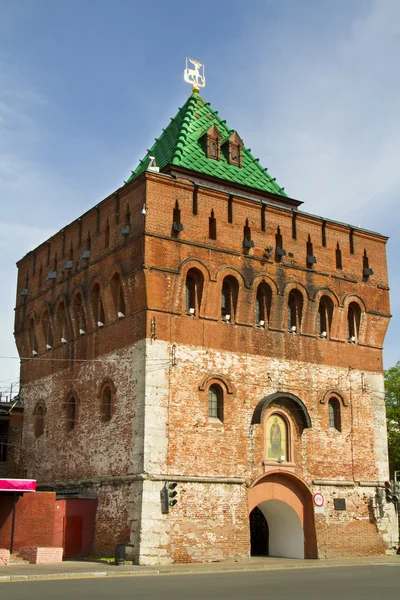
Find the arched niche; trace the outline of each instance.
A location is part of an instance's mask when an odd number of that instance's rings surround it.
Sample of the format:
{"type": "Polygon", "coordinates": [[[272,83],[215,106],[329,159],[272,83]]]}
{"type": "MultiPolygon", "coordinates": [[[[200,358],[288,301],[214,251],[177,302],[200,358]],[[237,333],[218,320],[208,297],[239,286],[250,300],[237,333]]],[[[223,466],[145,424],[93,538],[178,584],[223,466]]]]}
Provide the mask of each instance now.
{"type": "Polygon", "coordinates": [[[326,404],[329,400],[330,398],[334,398],[338,400],[344,406],[348,406],[349,404],[348,399],[344,396],[337,390],[333,389],[326,391],[320,401],[321,404],[326,404]]]}
{"type": "Polygon", "coordinates": [[[305,428],[311,428],[312,426],[311,419],[307,410],[303,402],[296,396],[287,392],[276,392],[266,397],[259,401],[253,413],[251,424],[260,424],[263,420],[264,413],[273,402],[279,401],[284,406],[286,401],[292,401],[299,407],[302,420],[305,428]]]}
{"type": "Polygon", "coordinates": [[[208,387],[214,383],[222,385],[228,394],[233,394],[234,390],[230,382],[224,377],[220,375],[211,375],[206,377],[203,381],[199,386],[199,391],[205,391],[208,387]]]}

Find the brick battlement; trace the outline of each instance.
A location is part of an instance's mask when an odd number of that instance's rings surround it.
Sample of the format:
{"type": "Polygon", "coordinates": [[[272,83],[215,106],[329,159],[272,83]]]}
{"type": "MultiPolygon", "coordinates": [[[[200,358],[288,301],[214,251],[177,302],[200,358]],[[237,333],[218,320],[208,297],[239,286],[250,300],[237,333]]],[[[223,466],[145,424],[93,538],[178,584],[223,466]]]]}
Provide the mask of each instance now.
{"type": "MultiPolygon", "coordinates": [[[[358,343],[374,348],[381,348],[390,315],[386,268],[385,237],[302,213],[261,198],[235,196],[225,191],[196,186],[185,178],[177,180],[165,175],[145,174],[106,200],[19,262],[18,292],[27,289],[27,295],[17,297],[15,325],[17,347],[21,357],[42,356],[59,360],[56,369],[65,368],[69,360],[94,358],[107,351],[136,342],[150,334],[152,313],[158,313],[157,335],[164,338],[165,312],[184,317],[185,276],[190,266],[203,272],[206,301],[202,305],[198,317],[207,321],[220,321],[220,298],[222,281],[228,273],[237,280],[239,292],[236,316],[231,321],[237,327],[245,326],[243,348],[252,353],[256,345],[249,339],[261,333],[245,329],[256,326],[254,316],[257,287],[264,280],[272,289],[273,299],[268,327],[270,332],[287,332],[287,305],[290,289],[297,288],[304,297],[304,319],[297,335],[318,338],[317,317],[319,298],[324,294],[330,296],[336,308],[330,341],[347,342],[346,313],[350,301],[359,302],[363,315],[358,343]],[[123,311],[119,310],[111,283],[115,274],[119,277],[124,304],[123,311]],[[68,333],[63,336],[56,314],[60,304],[64,304],[68,333]],[[93,290],[97,285],[104,315],[97,317],[93,290]],[[92,232],[90,258],[81,259],[88,231],[92,232]],[[72,269],[65,269],[71,244],[74,258],[72,269]],[[51,344],[46,337],[47,322],[51,323],[51,344]],[[110,226],[109,245],[105,244],[105,230],[110,226]],[[56,272],[55,279],[46,280],[46,272],[56,272]],[[215,216],[214,231],[210,232],[211,213],[215,216]],[[177,220],[183,229],[175,231],[173,225],[177,220]],[[277,255],[277,247],[285,249],[282,257],[277,255]],[[365,264],[373,271],[365,277],[365,264]],[[128,227],[126,235],[120,236],[124,227],[128,227]],[[75,311],[77,297],[81,307],[75,311]],[[39,270],[42,281],[39,286],[39,270]]],[[[38,366],[28,362],[22,366],[28,380],[49,372],[50,364],[38,366]]],[[[178,326],[185,342],[199,330],[199,324],[184,318],[178,326]]],[[[225,340],[227,331],[222,329],[215,339],[225,340]]]]}

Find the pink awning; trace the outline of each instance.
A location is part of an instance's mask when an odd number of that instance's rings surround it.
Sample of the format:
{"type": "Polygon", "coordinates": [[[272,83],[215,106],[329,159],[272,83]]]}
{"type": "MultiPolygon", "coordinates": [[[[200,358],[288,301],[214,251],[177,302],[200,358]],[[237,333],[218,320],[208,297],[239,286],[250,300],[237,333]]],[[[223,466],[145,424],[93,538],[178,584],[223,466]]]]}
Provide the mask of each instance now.
{"type": "Polygon", "coordinates": [[[32,492],[36,491],[36,480],[28,479],[0,479],[0,492],[32,492]]]}

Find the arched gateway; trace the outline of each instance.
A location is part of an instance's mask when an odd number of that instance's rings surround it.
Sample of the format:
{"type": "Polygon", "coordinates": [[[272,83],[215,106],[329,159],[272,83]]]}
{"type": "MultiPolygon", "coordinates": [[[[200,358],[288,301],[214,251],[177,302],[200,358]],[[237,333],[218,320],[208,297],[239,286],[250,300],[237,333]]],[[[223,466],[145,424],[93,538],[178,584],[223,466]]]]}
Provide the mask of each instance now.
{"type": "Polygon", "coordinates": [[[251,555],[265,555],[295,558],[317,558],[317,550],[312,495],[306,485],[295,475],[281,471],[267,474],[258,479],[250,489],[248,498],[249,506],[251,537],[251,555]]]}

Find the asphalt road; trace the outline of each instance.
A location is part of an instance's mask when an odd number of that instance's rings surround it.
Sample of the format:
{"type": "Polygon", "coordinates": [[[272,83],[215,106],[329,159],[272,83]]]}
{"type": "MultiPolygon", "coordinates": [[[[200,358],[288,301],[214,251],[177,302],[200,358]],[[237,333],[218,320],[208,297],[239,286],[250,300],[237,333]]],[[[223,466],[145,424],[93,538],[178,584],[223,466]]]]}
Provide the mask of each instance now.
{"type": "Polygon", "coordinates": [[[373,599],[398,600],[400,593],[400,566],[378,566],[371,565],[359,567],[329,568],[314,568],[258,572],[189,574],[181,575],[166,575],[84,579],[76,580],[40,581],[0,583],[0,597],[9,600],[45,600],[50,599],[65,600],[118,599],[163,600],[225,600],[262,600],[286,599],[307,600],[314,599],[322,600],[373,599]]]}

